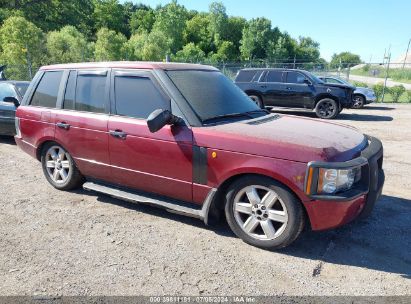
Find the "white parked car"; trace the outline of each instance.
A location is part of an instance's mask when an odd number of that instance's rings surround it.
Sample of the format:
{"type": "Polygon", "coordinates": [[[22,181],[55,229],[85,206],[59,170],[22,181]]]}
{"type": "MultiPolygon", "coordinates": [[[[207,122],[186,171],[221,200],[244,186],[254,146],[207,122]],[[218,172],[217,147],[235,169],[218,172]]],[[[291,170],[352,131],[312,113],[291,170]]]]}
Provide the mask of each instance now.
{"type": "MultiPolygon", "coordinates": [[[[376,97],[375,93],[372,89],[364,87],[356,87],[356,88],[352,96],[354,101],[353,108],[361,108],[365,106],[363,105],[369,104],[373,102],[376,102],[376,97]]],[[[352,84],[340,78],[329,76],[320,76],[322,77],[318,77],[326,83],[343,84],[347,84],[352,85],[352,84]]]]}

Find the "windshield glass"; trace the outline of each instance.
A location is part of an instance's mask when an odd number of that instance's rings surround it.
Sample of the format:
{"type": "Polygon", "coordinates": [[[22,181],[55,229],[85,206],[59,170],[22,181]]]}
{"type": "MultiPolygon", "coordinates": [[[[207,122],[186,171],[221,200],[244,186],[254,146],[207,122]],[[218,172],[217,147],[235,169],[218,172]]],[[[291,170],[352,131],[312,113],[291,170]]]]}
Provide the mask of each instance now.
{"type": "MultiPolygon", "coordinates": [[[[220,72],[216,71],[184,70],[176,70],[172,71],[166,71],[169,77],[203,122],[212,118],[227,116],[231,114],[237,114],[261,110],[264,115],[264,113],[247,95],[230,80],[220,72]]],[[[231,116],[244,119],[248,116],[231,116]]]]}
{"type": "Polygon", "coordinates": [[[315,83],[320,84],[324,84],[324,81],[320,79],[316,76],[313,74],[309,75],[311,76],[315,83]]]}

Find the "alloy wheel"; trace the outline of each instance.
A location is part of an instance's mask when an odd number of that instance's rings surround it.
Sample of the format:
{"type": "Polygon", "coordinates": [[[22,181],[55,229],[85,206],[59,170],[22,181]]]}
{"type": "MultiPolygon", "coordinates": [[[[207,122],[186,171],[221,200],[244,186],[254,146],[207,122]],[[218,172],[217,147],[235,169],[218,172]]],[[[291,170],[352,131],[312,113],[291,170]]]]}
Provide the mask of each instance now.
{"type": "Polygon", "coordinates": [[[322,118],[329,118],[333,116],[337,110],[334,103],[332,101],[327,100],[320,102],[320,104],[318,106],[318,111],[322,118]]]}
{"type": "Polygon", "coordinates": [[[47,150],[46,157],[46,166],[47,172],[49,176],[54,182],[58,184],[62,184],[66,182],[72,169],[68,156],[67,152],[61,147],[57,146],[52,146],[47,150]]]}
{"type": "Polygon", "coordinates": [[[354,102],[353,107],[357,109],[361,108],[362,106],[363,108],[364,102],[364,101],[362,97],[360,96],[355,96],[353,99],[354,102]]]}
{"type": "Polygon", "coordinates": [[[253,186],[248,186],[239,191],[235,197],[233,206],[234,216],[237,223],[245,233],[254,238],[262,240],[271,240],[280,236],[284,231],[288,222],[288,214],[287,209],[284,203],[275,191],[266,187],[258,185],[251,185],[253,186]]]}

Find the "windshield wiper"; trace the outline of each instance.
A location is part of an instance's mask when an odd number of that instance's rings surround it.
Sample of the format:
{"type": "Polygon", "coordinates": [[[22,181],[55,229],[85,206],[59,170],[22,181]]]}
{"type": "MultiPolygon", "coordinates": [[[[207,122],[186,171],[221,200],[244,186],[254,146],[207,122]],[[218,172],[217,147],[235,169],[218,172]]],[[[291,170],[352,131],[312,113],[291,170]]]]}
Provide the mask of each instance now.
{"type": "Polygon", "coordinates": [[[257,109],[259,110],[254,110],[245,112],[245,113],[250,114],[259,113],[263,112],[268,114],[272,113],[268,110],[266,109],[257,109]]]}
{"type": "MultiPolygon", "coordinates": [[[[204,123],[211,122],[217,120],[228,118],[237,118],[241,117],[254,118],[251,114],[253,114],[248,112],[244,112],[242,113],[234,113],[218,115],[213,117],[207,118],[202,121],[204,123]]],[[[251,112],[253,112],[252,110],[251,112]]]]}

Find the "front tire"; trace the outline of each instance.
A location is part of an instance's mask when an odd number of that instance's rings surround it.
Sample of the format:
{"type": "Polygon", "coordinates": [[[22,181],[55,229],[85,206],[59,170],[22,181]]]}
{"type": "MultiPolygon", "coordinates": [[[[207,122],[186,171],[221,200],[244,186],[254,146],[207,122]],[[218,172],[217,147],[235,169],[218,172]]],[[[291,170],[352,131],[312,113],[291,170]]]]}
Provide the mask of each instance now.
{"type": "Polygon", "coordinates": [[[249,95],[249,97],[258,107],[263,109],[264,107],[263,101],[262,100],[260,96],[256,95],[249,95]]]}
{"type": "Polygon", "coordinates": [[[240,179],[233,183],[229,188],[226,195],[226,201],[225,212],[228,224],[234,233],[246,243],[262,248],[277,249],[285,247],[292,243],[299,235],[303,229],[304,225],[304,215],[301,204],[295,196],[287,189],[282,185],[269,178],[257,176],[248,176],[240,179]]]}
{"type": "Polygon", "coordinates": [[[42,150],[41,157],[41,161],[44,175],[50,184],[57,189],[62,190],[71,190],[80,187],[84,181],[83,177],[78,169],[69,153],[61,146],[55,143],[49,143],[44,146],[42,150]]]}
{"type": "Polygon", "coordinates": [[[322,119],[333,119],[339,114],[339,110],[340,108],[338,103],[334,100],[330,98],[326,98],[319,100],[315,108],[315,112],[317,116],[318,117],[322,119]]]}
{"type": "Polygon", "coordinates": [[[358,109],[363,108],[365,104],[365,98],[363,96],[359,95],[355,95],[353,98],[354,104],[353,103],[353,108],[358,109]]]}

